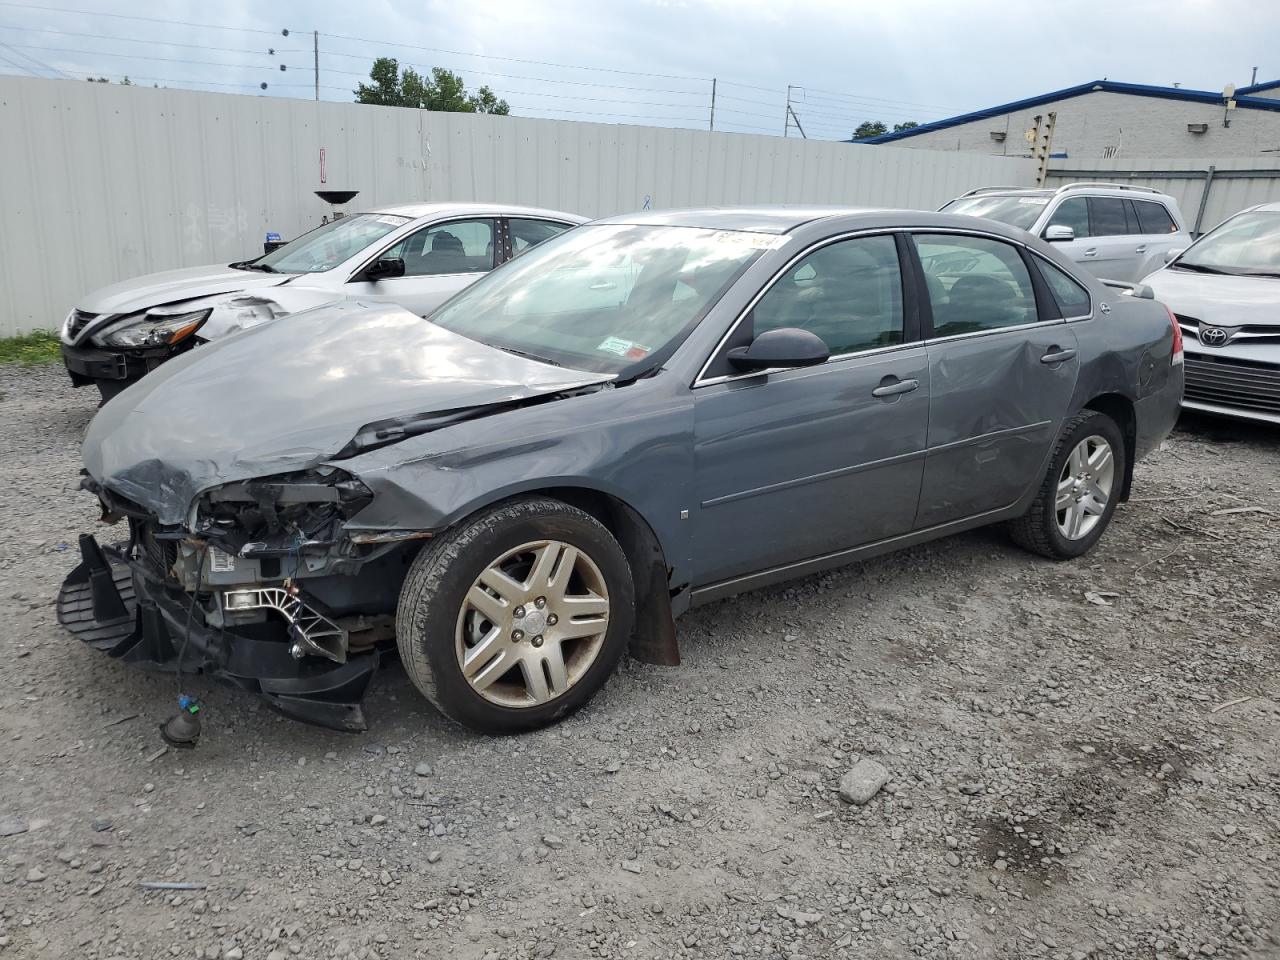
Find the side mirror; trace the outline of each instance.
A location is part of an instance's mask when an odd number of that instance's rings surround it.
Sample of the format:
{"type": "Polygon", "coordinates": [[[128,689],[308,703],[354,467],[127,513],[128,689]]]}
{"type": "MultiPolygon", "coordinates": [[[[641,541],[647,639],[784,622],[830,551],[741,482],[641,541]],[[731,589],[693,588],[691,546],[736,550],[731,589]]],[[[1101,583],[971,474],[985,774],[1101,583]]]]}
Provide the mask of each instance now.
{"type": "Polygon", "coordinates": [[[1049,242],[1057,242],[1072,241],[1076,238],[1073,228],[1069,226],[1058,224],[1047,226],[1044,232],[1044,239],[1049,242]]]}
{"type": "Polygon", "coordinates": [[[745,371],[758,371],[773,368],[792,368],[821,364],[829,358],[829,349],[823,340],[811,332],[797,328],[779,328],[761,333],[748,345],[731,349],[728,353],[728,359],[735,368],[745,371]]]}
{"type": "Polygon", "coordinates": [[[1185,248],[1174,248],[1165,252],[1163,256],[1163,260],[1166,265],[1170,263],[1184,252],[1185,252],[1185,248]]]}
{"type": "Polygon", "coordinates": [[[364,278],[369,281],[374,282],[385,279],[404,277],[405,273],[405,264],[402,258],[389,258],[377,260],[365,270],[364,278]]]}

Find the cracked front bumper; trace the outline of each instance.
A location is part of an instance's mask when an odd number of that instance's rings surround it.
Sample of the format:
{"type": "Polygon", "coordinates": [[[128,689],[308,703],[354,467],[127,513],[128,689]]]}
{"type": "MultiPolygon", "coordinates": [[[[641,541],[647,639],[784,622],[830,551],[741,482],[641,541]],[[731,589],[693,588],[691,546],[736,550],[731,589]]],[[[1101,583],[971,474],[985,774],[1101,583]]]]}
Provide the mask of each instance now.
{"type": "Polygon", "coordinates": [[[157,578],[143,562],[127,560],[118,550],[101,547],[91,535],[80,536],[81,562],[65,579],[56,602],[58,620],[72,635],[110,656],[146,669],[177,672],[181,656],[181,672],[206,674],[263,697],[270,707],[293,718],[339,731],[362,731],[367,728],[360,703],[382,656],[376,649],[351,657],[341,664],[315,657],[293,658],[288,637],[278,623],[254,631],[213,628],[205,623],[199,605],[192,607],[190,593],[157,578]]]}

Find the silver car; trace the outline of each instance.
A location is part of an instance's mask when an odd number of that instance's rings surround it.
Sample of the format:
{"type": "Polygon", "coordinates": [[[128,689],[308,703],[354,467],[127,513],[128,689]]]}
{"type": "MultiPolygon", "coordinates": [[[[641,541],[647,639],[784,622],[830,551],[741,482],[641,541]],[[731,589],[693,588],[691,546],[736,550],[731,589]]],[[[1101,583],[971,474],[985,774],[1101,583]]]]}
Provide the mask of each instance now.
{"type": "Polygon", "coordinates": [[[1169,250],[1184,248],[1191,241],[1175,198],[1144,186],[1101,182],[1077,182],[1054,188],[981,187],[944,205],[942,211],[990,218],[1028,231],[1054,244],[1064,255],[1100,278],[1135,282],[1163,263],[1169,250]]]}
{"type": "Polygon", "coordinates": [[[586,220],[582,217],[553,210],[492,204],[419,203],[384,207],[336,219],[256,259],[156,273],[105,287],[81,299],[62,325],[62,355],[74,387],[96,384],[106,400],[169,358],[226,334],[341,298],[394,302],[422,316],[496,266],[538,243],[586,220]]]}
{"type": "Polygon", "coordinates": [[[1188,248],[1175,254],[1168,265],[1145,279],[1158,298],[1170,306],[1178,318],[1186,343],[1186,408],[1209,413],[1280,424],[1280,202],[1258,205],[1231,217],[1188,248]]]}
{"type": "Polygon", "coordinates": [[[395,648],[419,691],[447,715],[482,731],[517,731],[548,723],[588,701],[627,649],[652,662],[679,662],[673,617],[695,605],[975,527],[1004,521],[1018,544],[1050,558],[1077,558],[1095,545],[1132,485],[1134,463],[1164,439],[1180,411],[1183,363],[1171,314],[1141,291],[1107,288],[1026,232],[974,218],[903,211],[753,208],[636,214],[587,224],[539,246],[466,289],[426,319],[389,304],[338,303],[211,344],[167,364],[98,412],[84,442],[85,481],[108,521],[128,521],[117,548],[81,537],[82,564],[66,579],[58,601],[60,622],[91,645],[133,663],[211,673],[263,696],[281,712],[347,730],[364,726],[359,701],[383,653],[395,648]]]}

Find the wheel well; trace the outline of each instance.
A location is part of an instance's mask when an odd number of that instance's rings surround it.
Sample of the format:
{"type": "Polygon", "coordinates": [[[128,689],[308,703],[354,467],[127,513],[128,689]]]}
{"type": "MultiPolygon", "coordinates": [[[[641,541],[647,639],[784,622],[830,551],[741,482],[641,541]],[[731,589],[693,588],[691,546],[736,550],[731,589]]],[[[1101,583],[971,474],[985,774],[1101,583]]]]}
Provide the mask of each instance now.
{"type": "Polygon", "coordinates": [[[625,502],[598,490],[575,487],[551,487],[545,489],[525,491],[520,496],[547,496],[569,504],[589,514],[606,527],[619,543],[627,557],[635,582],[636,611],[635,624],[629,647],[632,656],[645,662],[663,665],[677,665],[680,661],[670,597],[670,570],[657,537],[643,517],[625,502]]]}
{"type": "Polygon", "coordinates": [[[1119,426],[1125,442],[1125,468],[1121,492],[1121,501],[1128,500],[1131,490],[1136,448],[1136,417],[1132,401],[1122,395],[1113,393],[1101,395],[1090,400],[1085,407],[1102,413],[1110,417],[1119,426]]]}

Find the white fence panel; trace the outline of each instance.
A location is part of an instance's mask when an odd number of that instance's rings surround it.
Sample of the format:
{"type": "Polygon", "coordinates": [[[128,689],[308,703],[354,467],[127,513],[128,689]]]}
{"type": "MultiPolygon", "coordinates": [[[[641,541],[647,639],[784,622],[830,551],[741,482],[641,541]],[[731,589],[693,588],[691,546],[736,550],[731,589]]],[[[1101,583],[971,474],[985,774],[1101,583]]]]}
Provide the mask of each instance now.
{"type": "Polygon", "coordinates": [[[0,336],[58,325],[77,297],[100,286],[158,270],[240,259],[259,253],[267,230],[292,238],[316,225],[329,209],[312,192],[320,188],[360,190],[352,209],[420,200],[477,200],[522,203],[602,216],[640,209],[719,204],[804,203],[933,208],[970,188],[989,183],[1032,183],[1035,170],[1030,160],[674,129],[462,114],[5,76],[0,78],[0,336]]]}

